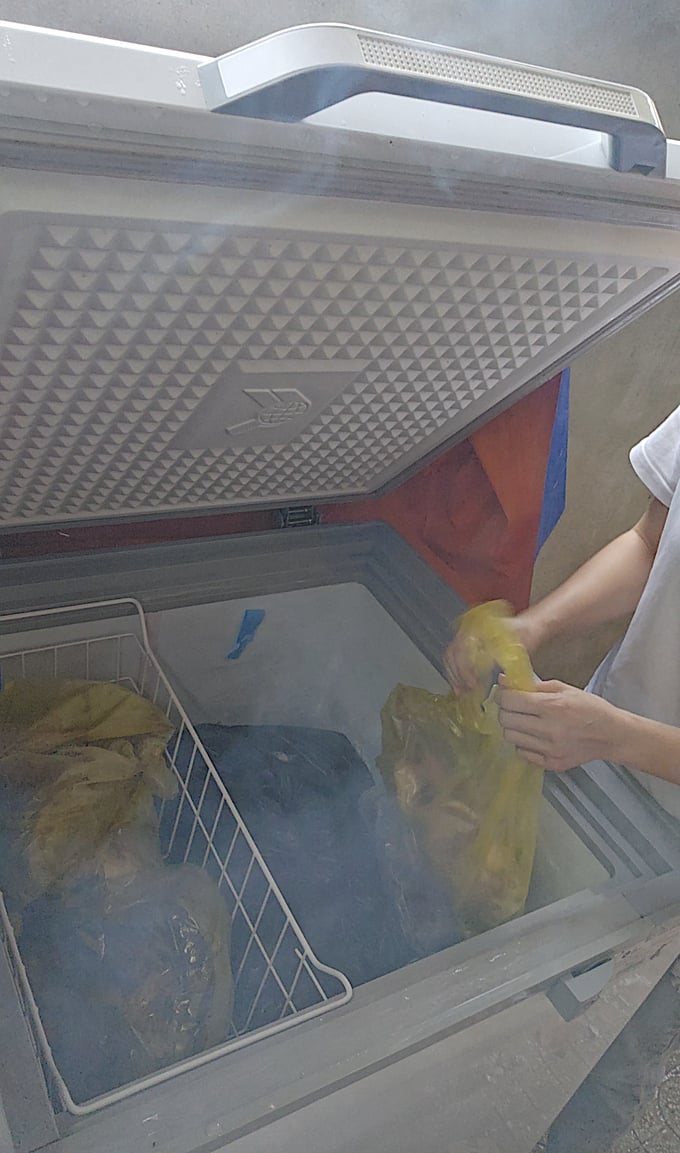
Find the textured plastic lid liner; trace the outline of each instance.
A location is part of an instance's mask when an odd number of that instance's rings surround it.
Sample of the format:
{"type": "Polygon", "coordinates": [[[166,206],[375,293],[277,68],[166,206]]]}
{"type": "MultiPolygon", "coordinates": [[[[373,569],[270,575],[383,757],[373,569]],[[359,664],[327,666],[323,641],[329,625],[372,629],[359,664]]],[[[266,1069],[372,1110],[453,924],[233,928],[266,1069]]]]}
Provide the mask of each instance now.
{"type": "Polygon", "coordinates": [[[678,270],[679,242],[671,236],[596,225],[290,196],[278,199],[261,193],[7,172],[0,198],[0,437],[0,524],[21,525],[335,498],[374,492],[534,379],[544,377],[576,348],[645,300],[678,270]]]}

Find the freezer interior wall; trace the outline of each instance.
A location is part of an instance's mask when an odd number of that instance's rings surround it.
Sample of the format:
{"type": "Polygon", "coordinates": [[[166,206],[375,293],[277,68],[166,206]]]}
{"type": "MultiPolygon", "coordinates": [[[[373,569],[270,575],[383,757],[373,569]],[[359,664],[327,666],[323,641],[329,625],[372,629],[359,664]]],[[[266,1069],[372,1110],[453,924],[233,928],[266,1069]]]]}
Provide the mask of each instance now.
{"type": "MultiPolygon", "coordinates": [[[[375,760],[380,750],[380,711],[395,683],[413,684],[436,692],[446,690],[445,682],[431,663],[364,586],[352,583],[182,608],[156,614],[150,618],[152,644],[196,723],[298,725],[341,731],[348,738],[376,776],[375,760]],[[266,615],[251,644],[236,661],[227,658],[237,639],[244,613],[247,609],[263,609],[266,615]]],[[[537,908],[607,880],[608,872],[546,798],[543,799],[538,850],[528,907],[537,908]]]]}
{"type": "MultiPolygon", "coordinates": [[[[440,674],[370,592],[357,582],[205,604],[190,604],[148,615],[151,644],[193,722],[232,725],[297,725],[343,732],[378,779],[374,761],[380,749],[380,711],[395,683],[413,684],[436,692],[446,687],[440,674]],[[265,616],[254,638],[238,659],[229,659],[248,609],[264,609],[265,616]]],[[[528,907],[532,910],[606,881],[609,873],[572,828],[545,797],[542,802],[539,840],[528,907]]],[[[0,636],[0,654],[52,644],[136,630],[135,621],[119,618],[0,636]]],[[[39,652],[25,660],[26,676],[52,675],[39,652]]],[[[97,646],[92,646],[92,678],[107,679],[112,673],[96,663],[97,646]]]]}

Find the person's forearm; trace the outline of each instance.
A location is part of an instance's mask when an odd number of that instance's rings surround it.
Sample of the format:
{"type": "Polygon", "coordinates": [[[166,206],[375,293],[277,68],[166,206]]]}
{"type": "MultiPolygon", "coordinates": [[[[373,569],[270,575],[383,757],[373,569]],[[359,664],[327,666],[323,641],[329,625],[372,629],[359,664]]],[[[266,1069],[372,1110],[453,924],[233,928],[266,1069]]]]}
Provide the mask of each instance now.
{"type": "Polygon", "coordinates": [[[631,769],[656,776],[680,785],[680,728],[655,721],[616,709],[613,716],[612,732],[606,759],[631,769]]]}
{"type": "Polygon", "coordinates": [[[569,633],[583,632],[595,626],[626,618],[636,608],[650,573],[654,554],[635,528],[614,540],[583,566],[559,588],[516,618],[523,641],[530,652],[534,653],[544,642],[569,633]]]}

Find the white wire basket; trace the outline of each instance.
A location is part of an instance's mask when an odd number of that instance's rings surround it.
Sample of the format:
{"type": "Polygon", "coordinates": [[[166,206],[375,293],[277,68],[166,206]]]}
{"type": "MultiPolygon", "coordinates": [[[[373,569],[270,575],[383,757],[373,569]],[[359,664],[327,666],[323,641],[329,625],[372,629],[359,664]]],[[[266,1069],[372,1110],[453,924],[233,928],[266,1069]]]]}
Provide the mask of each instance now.
{"type": "Polygon", "coordinates": [[[0,630],[55,628],[67,614],[104,619],[122,612],[136,614],[138,634],[130,631],[7,650],[7,636],[0,636],[0,666],[3,680],[59,678],[121,683],[160,707],[176,729],[165,755],[178,780],[178,799],[163,803],[159,817],[163,850],[169,861],[197,864],[214,879],[228,907],[232,923],[231,959],[234,984],[234,1008],[230,1034],[223,1044],[83,1103],[75,1101],[56,1064],[4,901],[0,893],[0,932],[9,957],[20,1000],[54,1105],[76,1116],[88,1115],[343,1004],[352,997],[352,987],[343,973],[317,960],[188,717],[152,651],[142,605],[130,598],[0,616],[0,630]]]}

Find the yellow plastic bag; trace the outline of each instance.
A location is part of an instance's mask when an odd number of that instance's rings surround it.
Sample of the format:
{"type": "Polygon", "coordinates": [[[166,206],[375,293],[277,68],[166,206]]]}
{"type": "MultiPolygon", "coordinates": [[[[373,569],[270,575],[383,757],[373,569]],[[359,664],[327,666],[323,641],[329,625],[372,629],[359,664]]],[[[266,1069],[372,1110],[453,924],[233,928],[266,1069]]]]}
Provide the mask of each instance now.
{"type": "Polygon", "coordinates": [[[20,883],[4,882],[21,905],[83,872],[98,870],[98,857],[115,833],[141,821],[151,830],[151,844],[156,839],[154,797],[169,798],[177,792],[174,775],[164,760],[164,749],[174,728],[159,708],[121,685],[100,682],[23,680],[9,683],[0,695],[0,782],[8,795],[14,790],[19,821],[18,839],[26,859],[20,883]]]}
{"type": "MultiPolygon", "coordinates": [[[[148,780],[138,762],[115,751],[97,747],[73,747],[66,755],[55,757],[63,766],[63,772],[38,789],[26,815],[24,829],[29,882],[32,898],[82,874],[97,872],[100,867],[99,856],[111,854],[110,838],[133,825],[147,831],[147,840],[152,846],[157,842],[153,797],[156,790],[153,780],[148,780]]],[[[165,790],[168,796],[172,787],[171,780],[165,790]]]]}
{"type": "Polygon", "coordinates": [[[162,711],[142,697],[118,684],[101,682],[46,680],[21,680],[9,683],[0,695],[0,761],[20,754],[49,754],[64,746],[99,743],[122,738],[155,737],[167,741],[173,729],[162,711]]]}
{"type": "Polygon", "coordinates": [[[432,866],[448,884],[454,905],[470,935],[504,922],[523,911],[532,873],[543,772],[520,757],[503,739],[492,684],[500,670],[505,673],[509,687],[531,692],[535,682],[528,656],[507,624],[510,609],[500,601],[470,609],[462,618],[458,629],[473,663],[481,688],[459,698],[435,695],[418,688],[397,685],[382,712],[383,743],[378,765],[388,788],[395,794],[432,866]]]}
{"type": "Polygon", "coordinates": [[[0,695],[0,878],[12,923],[55,1056],[72,1092],[80,1102],[222,1043],[229,1034],[232,1000],[229,912],[215,881],[197,866],[165,864],[161,850],[156,800],[175,796],[178,783],[163,754],[174,727],[160,709],[118,684],[54,681],[13,681],[0,695]]]}

